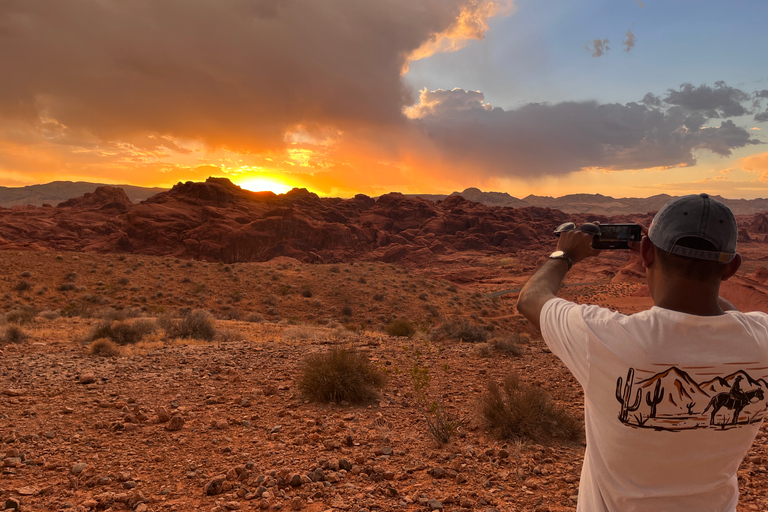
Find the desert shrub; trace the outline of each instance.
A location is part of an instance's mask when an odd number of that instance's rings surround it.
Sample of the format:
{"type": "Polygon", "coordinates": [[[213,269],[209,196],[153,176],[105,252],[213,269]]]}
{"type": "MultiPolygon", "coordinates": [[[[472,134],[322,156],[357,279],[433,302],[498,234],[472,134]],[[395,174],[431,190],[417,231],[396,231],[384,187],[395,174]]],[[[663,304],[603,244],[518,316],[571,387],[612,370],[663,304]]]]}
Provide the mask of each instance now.
{"type": "Polygon", "coordinates": [[[313,296],[313,292],[310,286],[306,285],[304,286],[303,286],[301,290],[301,294],[303,297],[310,298],[313,296]]]}
{"type": "Polygon", "coordinates": [[[487,330],[464,319],[454,321],[445,323],[433,332],[433,339],[444,339],[474,343],[487,341],[489,334],[487,330]]]}
{"type": "Polygon", "coordinates": [[[73,281],[77,278],[78,274],[75,272],[70,272],[64,277],[69,281],[73,281]]]}
{"type": "Polygon", "coordinates": [[[29,290],[33,287],[30,283],[25,280],[21,280],[14,286],[14,290],[15,290],[20,292],[29,290]]]}
{"type": "Polygon", "coordinates": [[[302,364],[298,380],[298,387],[303,396],[311,401],[322,402],[339,402],[344,401],[355,404],[369,403],[377,397],[377,390],[383,387],[385,380],[384,374],[372,364],[366,355],[351,348],[335,348],[326,352],[309,355],[302,364]]]}
{"type": "Polygon", "coordinates": [[[515,357],[521,356],[524,352],[524,349],[520,346],[521,338],[519,334],[515,334],[510,336],[502,338],[494,338],[490,341],[489,345],[491,349],[496,352],[515,357]]]}
{"type": "Polygon", "coordinates": [[[342,307],[341,311],[342,315],[347,316],[351,316],[353,313],[352,309],[349,305],[342,307]]]}
{"type": "Polygon", "coordinates": [[[393,320],[386,325],[385,332],[391,336],[406,337],[410,337],[415,334],[416,330],[412,323],[408,320],[403,318],[399,318],[393,320]]]}
{"type": "Polygon", "coordinates": [[[115,357],[121,355],[121,348],[114,342],[107,338],[100,338],[95,340],[90,344],[89,351],[91,355],[106,357],[115,357]]]}
{"type": "Polygon", "coordinates": [[[384,296],[384,295],[380,293],[375,293],[372,298],[376,301],[379,302],[383,301],[385,297],[384,296]]]}
{"type": "Polygon", "coordinates": [[[22,306],[14,309],[6,313],[6,319],[8,323],[23,324],[28,324],[34,321],[37,314],[36,308],[29,306],[22,306]]]}
{"type": "Polygon", "coordinates": [[[235,329],[230,329],[219,329],[217,332],[217,337],[219,341],[224,342],[228,342],[241,341],[246,338],[243,333],[235,329]]]}
{"type": "Polygon", "coordinates": [[[260,323],[264,321],[264,316],[259,313],[250,313],[245,317],[245,321],[247,322],[256,323],[260,323]]]}
{"type": "Polygon", "coordinates": [[[113,341],[119,345],[125,345],[138,343],[143,337],[154,332],[157,328],[157,322],[146,319],[141,319],[132,322],[122,321],[105,321],[96,326],[88,337],[88,341],[93,341],[103,338],[107,338],[113,341]]]}
{"type": "Polygon", "coordinates": [[[21,273],[21,277],[24,278],[29,278],[32,276],[32,272],[28,271],[25,271],[21,273]]]}
{"type": "Polygon", "coordinates": [[[77,289],[77,286],[73,283],[64,283],[57,287],[58,291],[65,292],[72,291],[77,289]]]}
{"type": "Polygon", "coordinates": [[[9,344],[18,344],[23,342],[28,339],[28,335],[17,325],[12,325],[5,328],[5,329],[0,337],[0,345],[9,344]]]}
{"type": "Polygon", "coordinates": [[[169,317],[164,317],[162,325],[166,332],[167,336],[173,338],[181,338],[198,339],[206,341],[212,341],[216,335],[216,330],[214,320],[211,314],[204,310],[196,309],[185,314],[179,319],[173,319],[169,317]]]}
{"type": "Polygon", "coordinates": [[[47,310],[45,310],[40,312],[38,316],[39,316],[48,320],[53,320],[57,319],[61,317],[60,313],[57,311],[47,310]]]}
{"type": "Polygon", "coordinates": [[[535,441],[542,441],[553,438],[558,438],[574,441],[581,438],[583,430],[581,423],[566,411],[553,403],[547,393],[540,388],[522,385],[517,374],[509,374],[501,387],[496,382],[491,382],[480,399],[480,412],[488,427],[501,439],[529,439],[535,441]]]}
{"type": "Polygon", "coordinates": [[[306,325],[297,325],[284,329],[282,337],[287,340],[311,340],[320,338],[320,334],[317,329],[306,325]]]}

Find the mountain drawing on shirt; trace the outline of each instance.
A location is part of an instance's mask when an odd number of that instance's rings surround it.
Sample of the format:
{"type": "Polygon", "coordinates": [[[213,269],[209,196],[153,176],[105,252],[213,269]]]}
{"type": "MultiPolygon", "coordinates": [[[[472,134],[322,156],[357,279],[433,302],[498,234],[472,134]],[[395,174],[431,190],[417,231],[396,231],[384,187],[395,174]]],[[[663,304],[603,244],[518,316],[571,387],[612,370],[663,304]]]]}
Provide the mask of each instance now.
{"type": "Polygon", "coordinates": [[[673,366],[646,379],[635,377],[635,368],[630,368],[626,375],[617,378],[616,399],[619,404],[619,420],[627,426],[664,431],[676,431],[696,429],[708,429],[727,430],[761,422],[768,411],[768,382],[762,378],[756,379],[743,369],[724,376],[719,376],[699,382],[683,369],[673,366]]]}

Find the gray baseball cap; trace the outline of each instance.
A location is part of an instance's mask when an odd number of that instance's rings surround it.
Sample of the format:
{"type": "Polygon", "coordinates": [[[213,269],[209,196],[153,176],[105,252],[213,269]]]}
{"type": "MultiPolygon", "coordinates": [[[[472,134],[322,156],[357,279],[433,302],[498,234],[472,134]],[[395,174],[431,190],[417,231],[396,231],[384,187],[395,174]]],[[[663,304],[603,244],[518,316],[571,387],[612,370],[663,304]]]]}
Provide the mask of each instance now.
{"type": "Polygon", "coordinates": [[[731,261],[736,253],[738,231],[735,217],[729,208],[722,203],[712,198],[707,194],[703,193],[696,195],[687,195],[672,200],[659,210],[653,220],[648,235],[653,244],[664,251],[682,256],[726,263],[731,261]],[[678,241],[685,237],[696,237],[710,242],[717,249],[714,251],[695,249],[678,245],[678,241]]]}

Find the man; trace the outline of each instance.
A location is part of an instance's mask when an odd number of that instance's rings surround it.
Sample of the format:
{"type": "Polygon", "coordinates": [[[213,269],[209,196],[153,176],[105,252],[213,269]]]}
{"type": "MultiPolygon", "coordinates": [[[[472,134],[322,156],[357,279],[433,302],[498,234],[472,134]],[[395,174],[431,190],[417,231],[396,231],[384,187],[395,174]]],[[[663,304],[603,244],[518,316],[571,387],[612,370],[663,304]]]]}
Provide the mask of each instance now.
{"type": "Polygon", "coordinates": [[[591,305],[578,305],[555,296],[570,267],[599,252],[591,248],[592,235],[578,230],[561,233],[556,251],[528,281],[520,294],[518,310],[541,330],[545,343],[567,366],[584,389],[587,445],[579,490],[578,512],[687,511],[735,512],[738,499],[737,469],[756,436],[766,408],[764,390],[758,380],[767,374],[768,360],[768,315],[761,313],[741,313],[719,296],[720,283],[734,275],[742,261],[736,251],[737,227],[733,214],[726,206],[704,194],[673,199],[659,211],[639,248],[654,307],[630,316],[591,305]],[[727,384],[736,373],[748,375],[751,389],[740,391],[750,398],[744,409],[730,409],[727,384]]]}

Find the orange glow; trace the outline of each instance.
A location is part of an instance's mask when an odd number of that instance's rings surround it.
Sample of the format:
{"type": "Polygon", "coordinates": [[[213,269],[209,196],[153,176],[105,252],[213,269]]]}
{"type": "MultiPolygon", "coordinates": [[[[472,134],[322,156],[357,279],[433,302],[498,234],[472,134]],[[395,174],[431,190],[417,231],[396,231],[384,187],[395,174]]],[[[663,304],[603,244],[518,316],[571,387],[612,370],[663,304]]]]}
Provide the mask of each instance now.
{"type": "Polygon", "coordinates": [[[276,194],[282,194],[290,191],[293,187],[273,179],[258,177],[248,177],[241,180],[234,180],[240,187],[254,192],[269,191],[273,192],[276,194]]]}

